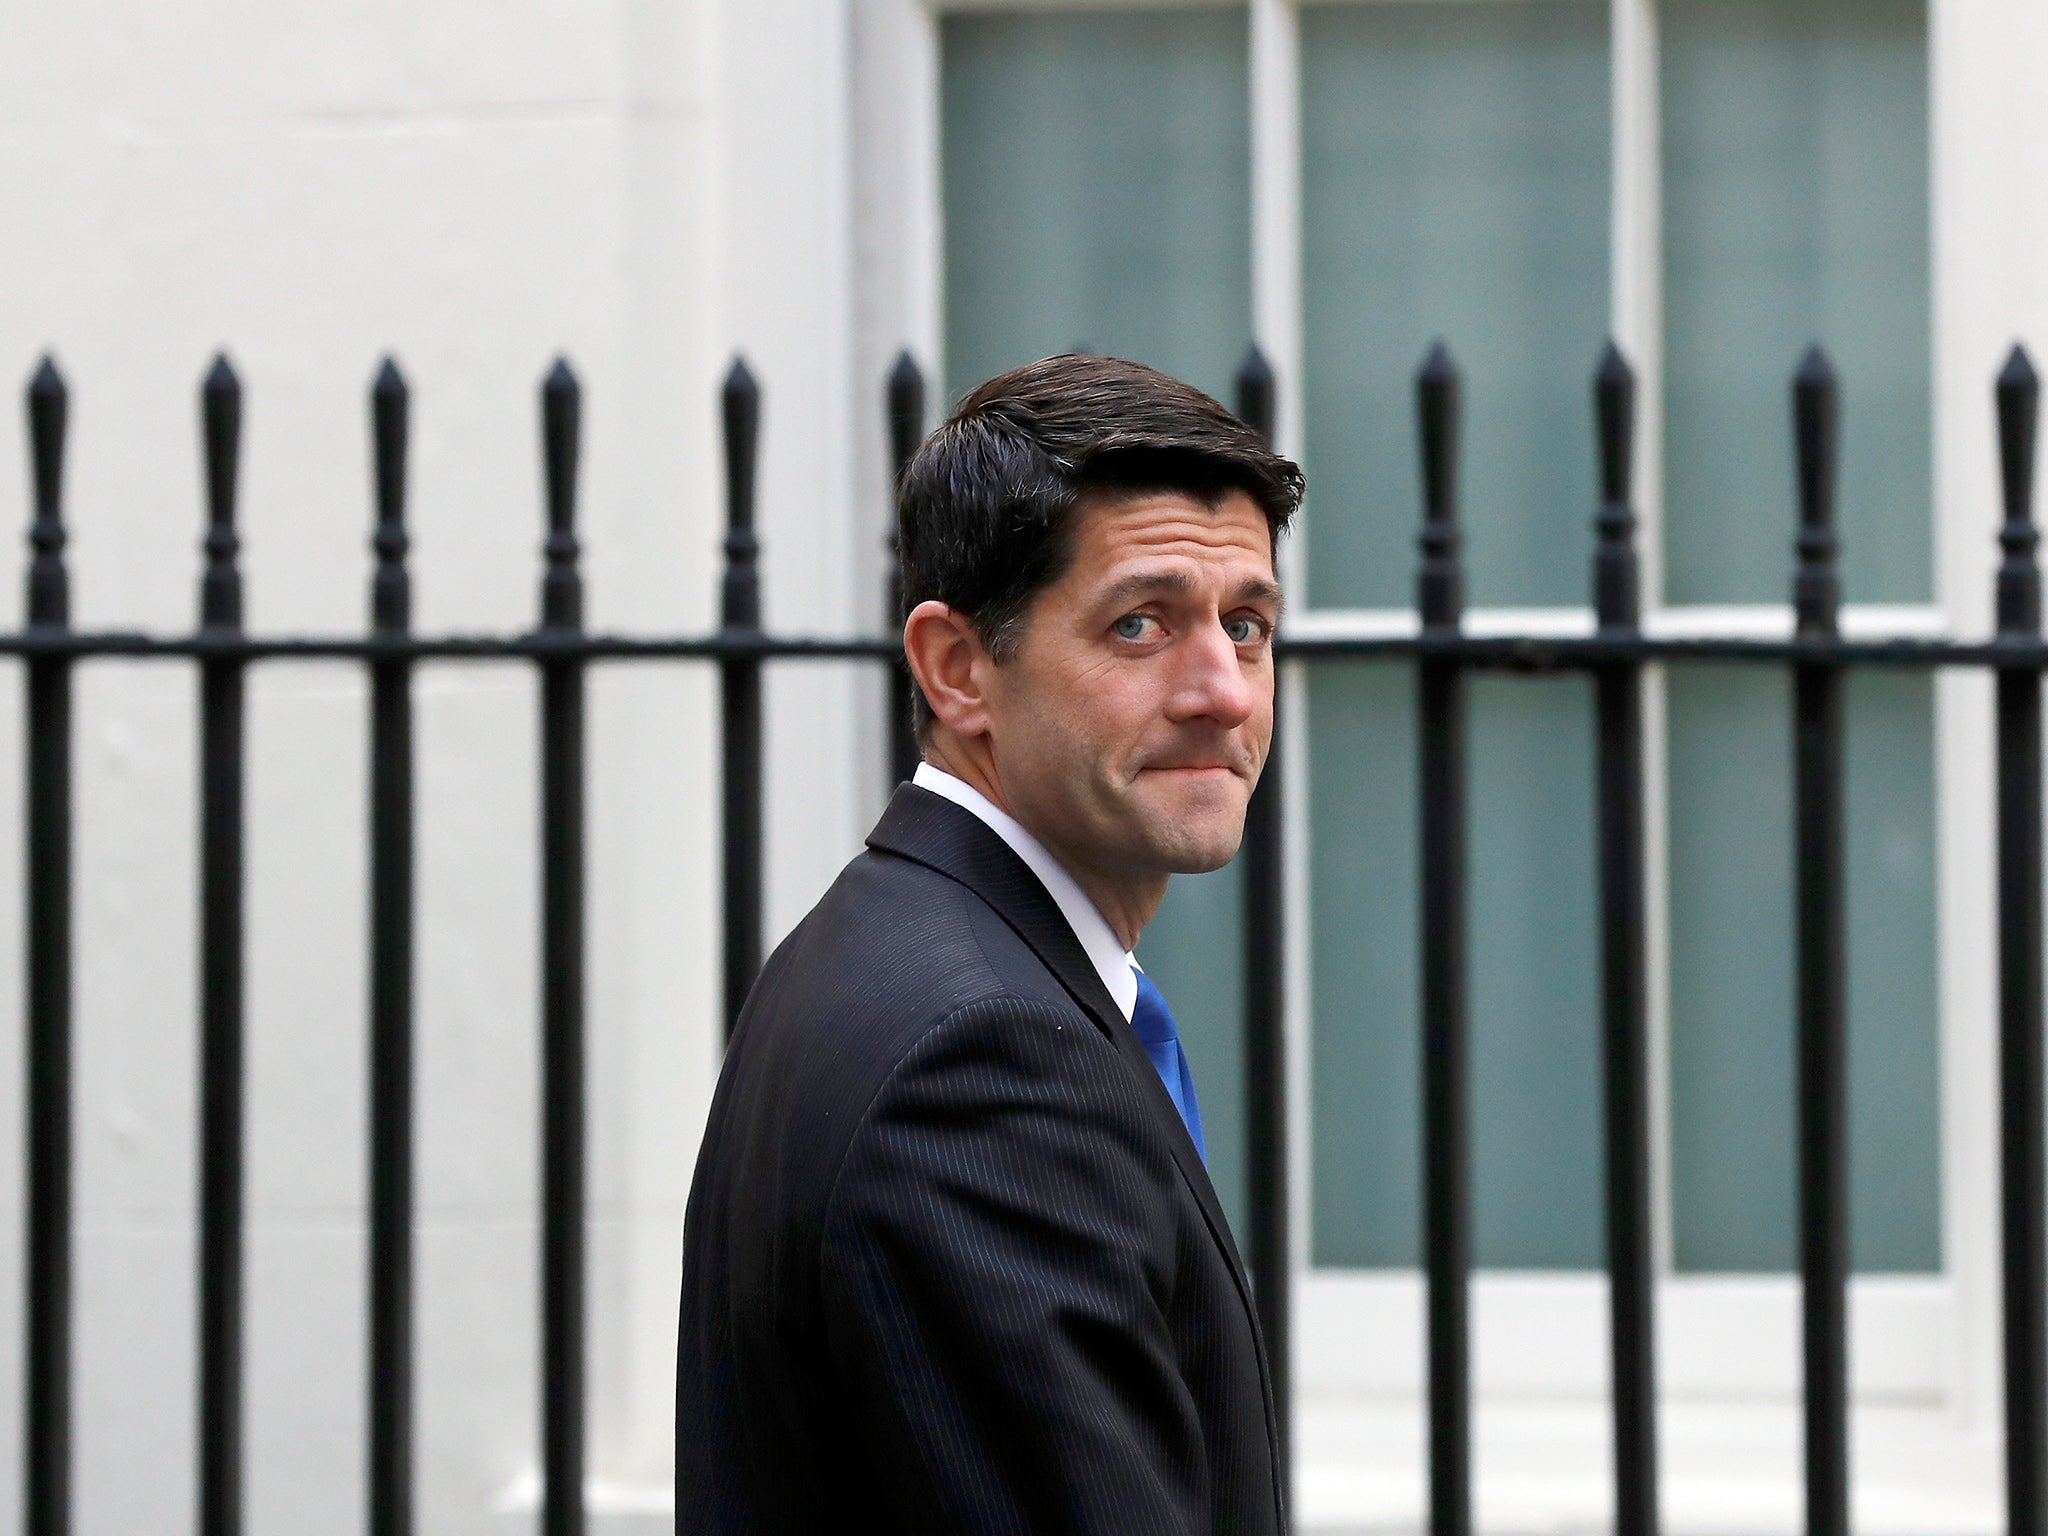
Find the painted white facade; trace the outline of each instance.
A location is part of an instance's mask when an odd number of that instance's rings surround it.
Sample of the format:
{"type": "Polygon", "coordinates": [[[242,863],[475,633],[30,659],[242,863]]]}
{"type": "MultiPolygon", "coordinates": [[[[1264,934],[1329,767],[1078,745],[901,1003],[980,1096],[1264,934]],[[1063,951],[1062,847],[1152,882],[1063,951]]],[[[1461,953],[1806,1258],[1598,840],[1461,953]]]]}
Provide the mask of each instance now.
{"type": "MultiPolygon", "coordinates": [[[[514,628],[534,615],[540,531],[535,384],[554,351],[568,352],[586,385],[582,518],[593,628],[695,630],[712,619],[720,516],[714,393],[729,352],[743,347],[765,388],[760,517],[770,625],[841,634],[879,621],[885,505],[879,381],[900,345],[930,364],[940,343],[936,21],[928,0],[428,0],[410,5],[258,7],[126,1],[0,19],[0,384],[54,348],[74,392],[66,491],[77,624],[179,630],[194,617],[200,521],[195,385],[214,347],[228,347],[247,387],[242,523],[251,628],[345,632],[362,626],[370,562],[366,383],[388,347],[413,382],[412,561],[420,629],[514,628]]],[[[76,1529],[177,1528],[193,1508],[194,684],[181,665],[95,663],[81,671],[77,712],[76,1529]]],[[[537,1303],[534,688],[519,668],[438,666],[419,682],[418,1458],[422,1530],[521,1530],[533,1504],[537,1303]]],[[[250,698],[247,1500],[250,1529],[351,1532],[363,1523],[364,686],[350,666],[264,665],[250,698]]],[[[601,671],[593,685],[591,778],[592,1504],[617,1529],[664,1523],[680,1210],[716,1057],[715,762],[707,678],[670,667],[601,671]]],[[[1999,1522],[1988,685],[1965,677],[1941,685],[1940,790],[1946,1272],[1939,1280],[1858,1285],[1859,1523],[1876,1532],[1991,1531],[1999,1522]]],[[[2014,336],[2048,340],[2048,18],[2026,0],[1931,0],[1938,602],[1913,623],[1969,635],[1987,627],[1995,503],[1988,377],[2014,336]]],[[[1674,1529],[1796,1529],[1798,1464],[1789,1286],[1684,1280],[1666,1290],[1667,1508],[1674,1529]]],[[[1599,1281],[1500,1275],[1480,1288],[1480,1513],[1499,1529],[1591,1528],[1607,1518],[1599,1281]]],[[[1412,1527],[1422,1511],[1417,1287],[1406,1279],[1313,1275],[1301,1292],[1301,1513],[1311,1528],[1412,1527]]],[[[770,933],[781,933],[850,853],[881,798],[878,686],[849,667],[817,665],[770,674],[770,933]]],[[[1254,316],[1286,386],[1300,376],[1293,0],[1253,0],[1254,316]]],[[[1616,0],[1615,326],[1655,382],[1654,4],[1616,0]]],[[[19,884],[0,877],[0,1276],[20,1274],[19,884]]],[[[0,1286],[0,1467],[20,1445],[20,1287],[0,1286]]],[[[0,429],[0,496],[25,497],[24,443],[0,429]]],[[[0,807],[19,804],[19,732],[0,756],[0,807]]],[[[0,871],[21,865],[19,818],[0,813],[0,871]]],[[[0,1536],[20,1528],[13,1476],[0,1477],[0,1536]]],[[[20,718],[17,674],[0,668],[0,722],[20,718]]]]}
{"type": "MultiPolygon", "coordinates": [[[[821,238],[806,221],[837,169],[788,186],[794,215],[772,224],[722,176],[716,146],[750,126],[718,92],[762,8],[673,3],[110,6],[16,10],[0,26],[0,204],[7,224],[0,372],[21,377],[51,347],[73,387],[67,488],[76,623],[175,630],[193,621],[200,521],[195,384],[214,347],[228,347],[246,387],[242,526],[252,628],[352,632],[365,621],[369,520],[366,386],[381,351],[395,350],[414,387],[411,526],[418,626],[509,629],[533,621],[540,535],[536,384],[556,350],[570,355],[587,389],[582,518],[591,624],[639,631],[701,628],[714,603],[718,510],[712,401],[728,337],[748,333],[771,375],[769,495],[779,509],[836,497],[846,454],[791,453],[801,371],[727,277],[821,238]],[[762,230],[754,249],[722,239],[739,220],[762,230]]],[[[187,668],[92,665],[80,671],[77,705],[75,1523],[79,1532],[184,1528],[192,1518],[195,1030],[194,691],[187,668]]],[[[251,1528],[341,1532],[362,1528],[366,697],[352,667],[261,667],[249,701],[247,1517],[251,1528]]],[[[428,668],[419,680],[418,1516],[422,1530],[494,1531],[535,1462],[537,1087],[534,687],[521,669],[428,668]]],[[[592,693],[590,993],[592,1091],[591,1468],[595,1480],[659,1488],[666,1475],[680,1206],[714,1064],[713,760],[703,680],[671,671],[601,675],[592,693]]],[[[19,1530],[21,1146],[19,985],[0,987],[0,1444],[0,1530],[19,1530]]],[[[771,510],[766,538],[791,574],[814,581],[830,550],[771,510]]],[[[19,977],[19,882],[0,892],[0,972],[19,977]]],[[[19,510],[26,468],[16,406],[0,439],[0,476],[19,510]]],[[[20,733],[0,756],[0,802],[18,804],[20,733]]],[[[0,815],[0,865],[20,868],[18,817],[0,815]]],[[[7,670],[0,713],[18,720],[18,679],[7,670]]],[[[802,607],[772,574],[770,612],[802,607]]],[[[822,786],[840,782],[828,751],[810,758],[822,786]]],[[[829,794],[782,793],[778,803],[835,807],[829,794]]],[[[838,79],[844,56],[825,50],[813,74],[838,79]]],[[[820,36],[806,13],[783,39],[820,36]]]]}

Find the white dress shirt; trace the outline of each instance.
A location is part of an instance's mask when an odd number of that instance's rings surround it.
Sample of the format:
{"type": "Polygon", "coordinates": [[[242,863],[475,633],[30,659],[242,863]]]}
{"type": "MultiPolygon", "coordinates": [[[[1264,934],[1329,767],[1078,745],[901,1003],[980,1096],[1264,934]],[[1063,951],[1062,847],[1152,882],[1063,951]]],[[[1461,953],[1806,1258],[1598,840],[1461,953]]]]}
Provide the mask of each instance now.
{"type": "Polygon", "coordinates": [[[1050,893],[1126,1021],[1133,1016],[1137,994],[1134,956],[1120,945],[1107,921],[1077,883],[1031,832],[964,780],[928,763],[918,764],[911,782],[966,809],[994,831],[1026,864],[1050,893]]]}

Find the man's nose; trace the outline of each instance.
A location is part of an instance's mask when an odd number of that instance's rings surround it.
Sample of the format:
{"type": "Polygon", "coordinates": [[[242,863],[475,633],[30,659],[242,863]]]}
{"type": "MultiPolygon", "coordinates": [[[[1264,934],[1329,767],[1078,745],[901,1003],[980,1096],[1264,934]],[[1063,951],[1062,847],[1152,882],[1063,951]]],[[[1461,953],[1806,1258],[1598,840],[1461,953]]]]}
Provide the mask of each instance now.
{"type": "Polygon", "coordinates": [[[1180,719],[1212,718],[1226,729],[1232,729],[1248,720],[1258,705],[1253,679],[1248,678],[1238,649],[1219,622],[1203,625],[1186,640],[1184,667],[1171,714],[1180,719]]]}

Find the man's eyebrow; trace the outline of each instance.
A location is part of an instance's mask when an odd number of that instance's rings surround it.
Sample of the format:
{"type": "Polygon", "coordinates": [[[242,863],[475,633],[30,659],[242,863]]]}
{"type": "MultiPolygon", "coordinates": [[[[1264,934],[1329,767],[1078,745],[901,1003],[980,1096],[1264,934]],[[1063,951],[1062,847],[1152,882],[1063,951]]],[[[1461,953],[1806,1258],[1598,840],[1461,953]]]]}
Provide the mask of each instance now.
{"type": "Polygon", "coordinates": [[[1098,600],[1104,604],[1118,604],[1157,594],[1184,596],[1192,593],[1196,585],[1195,579],[1184,570],[1133,573],[1115,580],[1102,590],[1098,600]]]}
{"type": "Polygon", "coordinates": [[[1284,607],[1285,600],[1283,590],[1276,580],[1261,577],[1249,579],[1239,584],[1236,590],[1237,602],[1262,602],[1272,607],[1277,615],[1284,607]]]}
{"type": "MultiPolygon", "coordinates": [[[[1185,596],[1193,592],[1197,584],[1193,576],[1182,570],[1135,573],[1118,579],[1103,589],[1099,599],[1105,605],[1119,604],[1158,594],[1185,596]]],[[[1277,611],[1284,604],[1284,594],[1278,582],[1266,577],[1249,577],[1235,584],[1228,599],[1229,607],[1248,602],[1269,604],[1277,611]]]]}

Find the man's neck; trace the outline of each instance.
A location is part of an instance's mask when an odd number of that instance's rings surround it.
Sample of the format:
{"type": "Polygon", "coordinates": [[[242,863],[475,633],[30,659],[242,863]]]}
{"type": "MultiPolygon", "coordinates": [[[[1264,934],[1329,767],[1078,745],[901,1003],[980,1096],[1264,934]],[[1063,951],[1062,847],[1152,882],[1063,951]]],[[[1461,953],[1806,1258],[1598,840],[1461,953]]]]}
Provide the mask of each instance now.
{"type": "Polygon", "coordinates": [[[1135,949],[1140,934],[1162,903],[1167,885],[1167,876],[1128,877],[1102,872],[1056,836],[1052,836],[1026,816],[1006,797],[992,756],[981,739],[966,744],[940,730],[924,747],[924,761],[965,782],[1030,833],[1073,879],[1096,908],[1126,951],[1135,949]]]}

